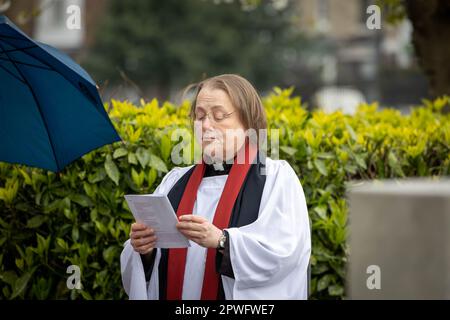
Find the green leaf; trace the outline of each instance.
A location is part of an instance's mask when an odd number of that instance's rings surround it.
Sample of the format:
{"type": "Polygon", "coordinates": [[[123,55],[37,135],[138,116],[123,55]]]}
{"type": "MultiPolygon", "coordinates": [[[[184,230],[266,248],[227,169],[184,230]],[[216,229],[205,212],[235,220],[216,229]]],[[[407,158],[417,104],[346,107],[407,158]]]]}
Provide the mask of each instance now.
{"type": "Polygon", "coordinates": [[[280,149],[284,152],[290,156],[294,156],[297,151],[297,149],[287,146],[280,146],[280,149]]]}
{"type": "Polygon", "coordinates": [[[139,147],[136,152],[136,156],[142,168],[145,168],[148,163],[150,159],[150,152],[146,149],[139,147]]]}
{"type": "Polygon", "coordinates": [[[72,229],[72,240],[75,242],[77,242],[79,238],[79,231],[78,227],[74,225],[72,229]]]}
{"type": "Polygon", "coordinates": [[[97,228],[100,232],[100,233],[105,234],[107,231],[106,227],[99,221],[95,221],[95,224],[97,228]]]}
{"type": "Polygon", "coordinates": [[[90,174],[88,177],[88,179],[89,183],[93,184],[104,180],[106,176],[106,172],[104,168],[98,168],[95,172],[94,174],[90,174]]]}
{"type": "Polygon", "coordinates": [[[327,264],[325,263],[320,263],[311,268],[311,272],[314,276],[315,275],[321,274],[329,270],[329,268],[327,264]]]}
{"type": "Polygon", "coordinates": [[[0,280],[12,286],[14,286],[15,283],[18,277],[14,271],[7,271],[0,273],[0,280]]]}
{"type": "Polygon", "coordinates": [[[98,216],[98,212],[96,208],[95,208],[91,210],[90,213],[90,219],[92,220],[96,220],[98,216]]]}
{"type": "Polygon", "coordinates": [[[108,264],[112,264],[113,260],[117,257],[115,255],[116,251],[116,247],[115,246],[111,246],[109,247],[103,251],[103,257],[108,264]]]}
{"type": "Polygon", "coordinates": [[[19,270],[23,270],[24,262],[24,261],[25,260],[16,258],[15,261],[15,263],[17,267],[19,270]]]}
{"type": "Polygon", "coordinates": [[[24,179],[25,184],[28,185],[32,185],[32,181],[30,177],[26,171],[22,169],[19,169],[19,171],[22,175],[24,179]]]}
{"type": "Polygon", "coordinates": [[[148,184],[148,185],[150,189],[156,180],[157,178],[157,170],[153,168],[151,168],[147,176],[148,184]]]}
{"type": "Polygon", "coordinates": [[[351,174],[355,174],[357,170],[357,167],[355,165],[347,164],[345,166],[345,171],[351,174]]]}
{"type": "Polygon", "coordinates": [[[116,165],[111,158],[111,157],[112,156],[108,155],[104,165],[106,172],[109,178],[117,185],[119,185],[119,181],[120,175],[119,171],[116,165]]]}
{"type": "Polygon", "coordinates": [[[89,207],[93,205],[92,200],[88,197],[86,195],[78,194],[71,194],[69,197],[71,200],[72,201],[82,206],[83,207],[89,207]]]}
{"type": "Polygon", "coordinates": [[[43,223],[47,220],[46,216],[42,215],[36,215],[27,221],[27,223],[26,227],[29,228],[37,228],[43,224],[41,223],[43,223]]]}
{"type": "Polygon", "coordinates": [[[128,152],[128,163],[136,165],[138,164],[138,162],[135,154],[130,152],[129,154],[128,152]]]}
{"type": "Polygon", "coordinates": [[[356,162],[358,166],[365,170],[366,168],[367,170],[367,166],[364,158],[364,155],[354,154],[354,157],[356,162]]]}
{"type": "Polygon", "coordinates": [[[162,172],[167,172],[168,170],[166,164],[157,156],[153,154],[151,154],[150,159],[150,166],[155,169],[162,172]]]}
{"type": "Polygon", "coordinates": [[[117,159],[126,155],[127,155],[128,152],[127,149],[121,147],[117,149],[116,149],[113,154],[113,158],[116,159],[117,159]]]}
{"type": "Polygon", "coordinates": [[[87,183],[88,182],[83,182],[83,188],[86,194],[90,199],[95,199],[96,197],[96,191],[97,189],[95,185],[87,183]]]}
{"type": "Polygon", "coordinates": [[[328,219],[327,218],[327,205],[325,205],[315,206],[314,210],[319,216],[321,218],[324,220],[328,219]]]}
{"type": "Polygon", "coordinates": [[[424,158],[420,158],[417,167],[418,175],[421,176],[426,176],[427,174],[427,166],[423,159],[424,158]]]}
{"type": "Polygon", "coordinates": [[[50,243],[50,235],[46,238],[39,234],[36,234],[37,242],[37,248],[36,253],[42,258],[48,251],[48,250],[50,243]]]}
{"type": "Polygon", "coordinates": [[[328,172],[325,164],[324,161],[317,159],[315,159],[314,162],[314,164],[316,168],[322,175],[327,176],[328,174],[328,172]]]}
{"type": "Polygon", "coordinates": [[[145,177],[144,171],[141,171],[139,174],[133,167],[131,173],[132,179],[136,186],[139,188],[141,187],[144,181],[145,177]]]}
{"type": "Polygon", "coordinates": [[[82,290],[81,293],[82,297],[86,300],[93,300],[92,296],[89,294],[90,293],[84,290],[82,290]]]}
{"type": "Polygon", "coordinates": [[[403,177],[405,176],[400,164],[397,158],[393,152],[389,152],[388,159],[388,163],[391,168],[393,172],[399,176],[403,177]]]}
{"type": "Polygon", "coordinates": [[[320,278],[317,284],[317,290],[320,291],[321,291],[327,288],[329,285],[332,279],[332,275],[328,274],[327,274],[320,278]]]}
{"type": "Polygon", "coordinates": [[[353,141],[356,141],[357,140],[357,136],[355,132],[352,127],[348,124],[346,123],[345,125],[353,141]]]}
{"type": "Polygon", "coordinates": [[[167,161],[170,155],[171,151],[171,142],[170,138],[166,135],[163,135],[161,139],[161,154],[163,159],[167,161]]]}
{"type": "Polygon", "coordinates": [[[335,155],[329,152],[322,152],[317,154],[317,157],[321,159],[335,159],[336,157],[335,155]]]}
{"type": "Polygon", "coordinates": [[[16,282],[15,282],[12,295],[10,299],[14,299],[15,298],[23,292],[27,285],[31,277],[34,272],[34,270],[33,270],[26,273],[16,280],[16,282]]]}
{"type": "Polygon", "coordinates": [[[344,290],[342,286],[340,285],[334,284],[336,285],[331,285],[328,287],[328,291],[329,295],[334,296],[342,296],[344,294],[344,290]]]}
{"type": "Polygon", "coordinates": [[[59,247],[63,249],[64,251],[68,251],[69,249],[69,247],[65,240],[61,238],[57,238],[56,241],[59,247]]]}

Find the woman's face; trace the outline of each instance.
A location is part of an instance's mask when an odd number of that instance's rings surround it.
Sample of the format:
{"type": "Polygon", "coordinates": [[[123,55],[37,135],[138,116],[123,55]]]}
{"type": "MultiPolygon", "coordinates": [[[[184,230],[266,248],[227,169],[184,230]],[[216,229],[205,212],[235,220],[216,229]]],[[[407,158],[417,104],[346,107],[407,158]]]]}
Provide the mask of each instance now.
{"type": "Polygon", "coordinates": [[[196,138],[202,146],[203,155],[210,157],[213,162],[220,162],[233,158],[236,153],[242,146],[245,141],[245,128],[240,119],[238,111],[232,104],[227,93],[222,90],[209,88],[206,86],[201,89],[197,97],[195,109],[195,114],[196,138]]]}

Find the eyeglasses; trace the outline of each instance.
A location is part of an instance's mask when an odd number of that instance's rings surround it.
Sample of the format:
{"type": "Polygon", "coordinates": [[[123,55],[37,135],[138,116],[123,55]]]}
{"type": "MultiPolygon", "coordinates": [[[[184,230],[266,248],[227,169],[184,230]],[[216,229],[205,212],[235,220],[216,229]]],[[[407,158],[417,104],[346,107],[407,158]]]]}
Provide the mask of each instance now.
{"type": "Polygon", "coordinates": [[[195,111],[195,120],[198,121],[202,121],[207,117],[215,122],[219,122],[224,120],[232,115],[235,111],[233,111],[229,113],[219,110],[213,110],[207,113],[203,111],[195,111]],[[212,114],[213,115],[213,119],[208,115],[212,114]]]}

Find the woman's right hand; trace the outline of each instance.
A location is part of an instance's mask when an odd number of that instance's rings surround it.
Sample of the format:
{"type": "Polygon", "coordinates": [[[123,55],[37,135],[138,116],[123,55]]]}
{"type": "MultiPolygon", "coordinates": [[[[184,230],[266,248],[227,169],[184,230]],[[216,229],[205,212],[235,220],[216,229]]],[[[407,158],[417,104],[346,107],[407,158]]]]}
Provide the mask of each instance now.
{"type": "Polygon", "coordinates": [[[135,251],[143,255],[151,253],[156,243],[156,236],[154,230],[145,225],[141,223],[136,222],[131,225],[130,240],[131,244],[135,251]]]}

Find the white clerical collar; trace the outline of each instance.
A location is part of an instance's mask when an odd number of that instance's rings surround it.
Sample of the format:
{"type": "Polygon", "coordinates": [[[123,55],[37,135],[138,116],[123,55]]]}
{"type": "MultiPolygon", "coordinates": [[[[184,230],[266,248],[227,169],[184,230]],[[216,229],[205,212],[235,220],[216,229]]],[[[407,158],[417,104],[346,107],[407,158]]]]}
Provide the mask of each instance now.
{"type": "Polygon", "coordinates": [[[213,165],[214,169],[218,171],[222,171],[225,170],[224,165],[223,167],[223,163],[213,163],[213,165]]]}

